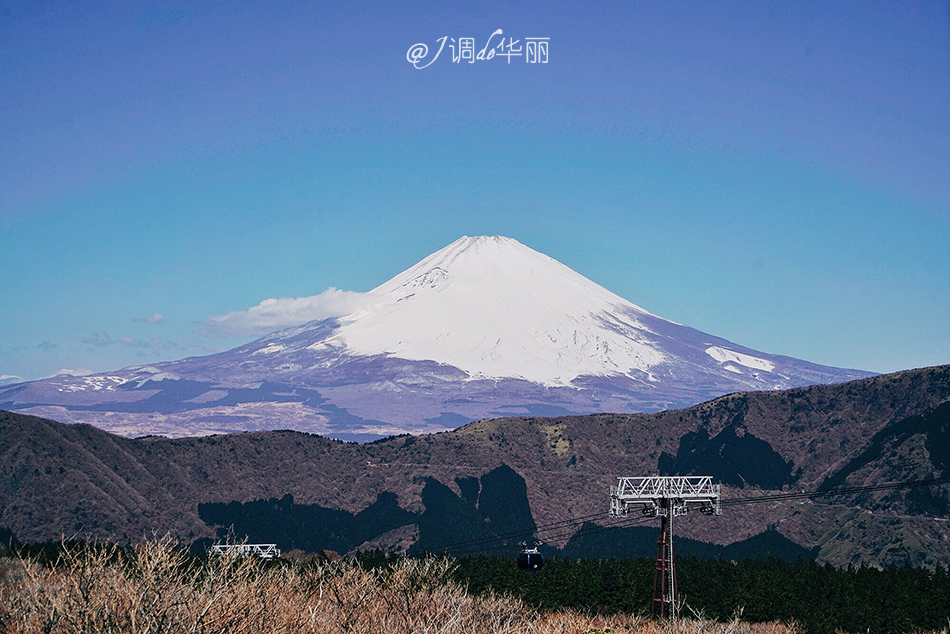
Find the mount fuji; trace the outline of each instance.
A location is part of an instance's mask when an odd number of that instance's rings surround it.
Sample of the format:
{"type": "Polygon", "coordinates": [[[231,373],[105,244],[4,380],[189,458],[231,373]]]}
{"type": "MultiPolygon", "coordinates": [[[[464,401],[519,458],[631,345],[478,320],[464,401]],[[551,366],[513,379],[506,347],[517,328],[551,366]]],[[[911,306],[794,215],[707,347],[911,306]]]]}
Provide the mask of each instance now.
{"type": "Polygon", "coordinates": [[[86,376],[60,376],[0,388],[0,408],[76,423],[84,422],[126,436],[157,434],[177,437],[249,430],[294,429],[346,439],[368,440],[387,435],[441,431],[481,418],[512,415],[556,415],[601,412],[648,412],[689,406],[733,391],[781,389],[869,377],[871,373],[823,366],[783,356],[759,352],[659,317],[616,295],[555,260],[505,236],[463,237],[364,295],[364,308],[349,314],[288,328],[222,353],[86,376]]]}

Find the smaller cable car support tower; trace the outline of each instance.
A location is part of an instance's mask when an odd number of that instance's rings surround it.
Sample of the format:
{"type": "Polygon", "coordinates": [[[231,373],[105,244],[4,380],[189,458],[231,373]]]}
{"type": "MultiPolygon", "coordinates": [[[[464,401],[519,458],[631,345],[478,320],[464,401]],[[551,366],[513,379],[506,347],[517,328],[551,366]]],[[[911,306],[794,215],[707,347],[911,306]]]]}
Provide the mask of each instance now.
{"type": "Polygon", "coordinates": [[[661,528],[658,540],[651,614],[652,618],[676,620],[679,611],[678,592],[673,554],[673,543],[672,518],[687,514],[690,505],[697,506],[703,515],[721,515],[721,485],[713,484],[711,476],[652,476],[648,477],[620,477],[617,485],[610,488],[610,517],[626,517],[632,505],[642,504],[642,513],[647,517],[661,517],[661,528]]]}

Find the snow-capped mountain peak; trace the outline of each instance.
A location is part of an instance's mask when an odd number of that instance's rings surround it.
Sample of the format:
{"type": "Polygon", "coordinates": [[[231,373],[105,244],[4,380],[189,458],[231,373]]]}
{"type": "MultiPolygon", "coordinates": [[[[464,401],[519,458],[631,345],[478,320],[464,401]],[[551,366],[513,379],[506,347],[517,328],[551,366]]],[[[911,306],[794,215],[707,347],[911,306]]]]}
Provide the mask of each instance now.
{"type": "Polygon", "coordinates": [[[462,237],[359,298],[360,311],[280,330],[238,348],[221,353],[82,377],[62,376],[0,388],[0,407],[69,422],[87,422],[125,435],[162,434],[177,436],[261,429],[294,429],[353,439],[371,439],[390,434],[445,430],[479,418],[517,414],[548,415],[600,412],[648,412],[691,405],[729,392],[777,389],[863,378],[870,373],[828,367],[753,350],[654,315],[611,292],[551,258],[507,237],[462,237]]]}
{"type": "Polygon", "coordinates": [[[371,294],[380,298],[374,309],[346,316],[334,338],[352,353],[366,356],[388,355],[409,360],[430,360],[460,368],[474,378],[519,378],[549,386],[568,385],[579,375],[627,374],[632,370],[646,372],[668,358],[651,343],[650,333],[639,318],[650,314],[551,258],[533,250],[514,239],[500,236],[465,237],[456,241],[374,289],[371,294]]]}

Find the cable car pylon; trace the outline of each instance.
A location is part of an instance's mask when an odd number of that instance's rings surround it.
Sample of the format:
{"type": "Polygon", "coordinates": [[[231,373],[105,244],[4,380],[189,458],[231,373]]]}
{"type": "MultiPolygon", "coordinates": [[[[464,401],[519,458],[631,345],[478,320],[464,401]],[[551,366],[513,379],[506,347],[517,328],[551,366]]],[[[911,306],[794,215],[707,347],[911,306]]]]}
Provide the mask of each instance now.
{"type": "Polygon", "coordinates": [[[673,553],[673,541],[672,518],[687,514],[690,504],[697,506],[704,515],[721,515],[721,485],[713,484],[711,476],[650,476],[646,477],[618,477],[618,485],[610,488],[610,517],[625,517],[633,505],[642,504],[642,514],[661,518],[661,528],[658,542],[654,578],[654,590],[651,611],[651,618],[675,620],[678,616],[679,601],[673,553]]]}

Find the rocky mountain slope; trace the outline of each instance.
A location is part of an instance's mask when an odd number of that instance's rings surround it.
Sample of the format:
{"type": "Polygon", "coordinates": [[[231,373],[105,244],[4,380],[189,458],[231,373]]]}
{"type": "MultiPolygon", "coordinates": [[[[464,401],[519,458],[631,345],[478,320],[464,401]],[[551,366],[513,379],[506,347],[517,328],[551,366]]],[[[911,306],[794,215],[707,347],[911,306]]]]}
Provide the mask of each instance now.
{"type": "MultiPolygon", "coordinates": [[[[950,365],[869,378],[844,384],[733,394],[690,408],[651,414],[607,414],[545,418],[521,417],[476,421],[455,431],[419,436],[400,436],[362,445],[291,431],[262,432],[179,439],[119,437],[86,425],[67,425],[20,414],[0,413],[0,524],[25,542],[76,535],[134,541],[154,532],[168,532],[187,542],[211,538],[231,525],[253,539],[315,549],[439,547],[525,528],[566,524],[541,536],[555,546],[591,556],[623,556],[639,550],[648,522],[584,538],[576,534],[585,521],[607,524],[608,488],[618,475],[650,475],[658,472],[711,475],[724,484],[725,499],[747,498],[771,491],[796,491],[948,476],[946,449],[950,434],[950,365]]],[[[677,520],[677,536],[722,546],[757,537],[762,544],[779,538],[834,563],[950,562],[950,531],[947,520],[948,488],[944,486],[727,507],[720,518],[691,515],[677,520]]]]}
{"type": "Polygon", "coordinates": [[[364,295],[364,308],[347,315],[283,330],[224,353],[82,377],[63,376],[0,388],[0,408],[76,423],[84,422],[126,436],[157,434],[176,437],[249,430],[292,429],[347,439],[369,440],[391,434],[429,432],[455,428],[479,418],[517,415],[546,416],[603,412],[652,412],[687,406],[734,391],[779,389],[863,378],[871,373],[827,367],[751,349],[656,316],[600,286],[558,262],[508,237],[463,237],[364,295]]]}

